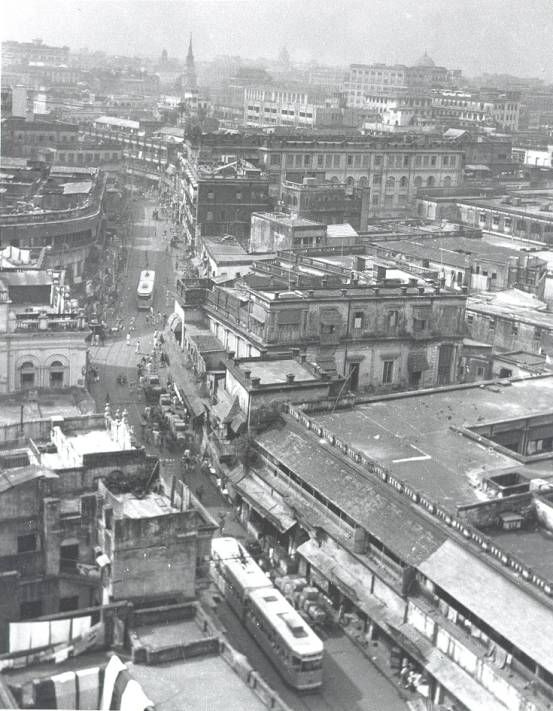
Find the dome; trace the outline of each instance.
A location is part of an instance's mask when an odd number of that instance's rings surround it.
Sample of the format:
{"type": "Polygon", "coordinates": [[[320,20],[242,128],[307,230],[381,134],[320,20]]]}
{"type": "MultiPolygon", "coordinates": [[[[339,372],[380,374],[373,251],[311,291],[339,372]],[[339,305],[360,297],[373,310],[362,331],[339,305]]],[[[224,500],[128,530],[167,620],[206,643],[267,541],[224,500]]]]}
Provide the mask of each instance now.
{"type": "Polygon", "coordinates": [[[426,51],[425,52],[419,59],[415,64],[415,66],[422,67],[435,67],[435,63],[432,58],[428,55],[426,51]]]}

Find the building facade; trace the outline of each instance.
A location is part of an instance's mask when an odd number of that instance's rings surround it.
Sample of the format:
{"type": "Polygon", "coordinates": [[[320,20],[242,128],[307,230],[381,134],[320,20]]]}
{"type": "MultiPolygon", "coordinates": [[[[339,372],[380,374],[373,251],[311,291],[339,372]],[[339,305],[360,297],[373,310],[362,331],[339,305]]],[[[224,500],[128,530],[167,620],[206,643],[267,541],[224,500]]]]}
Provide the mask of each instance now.
{"type": "Polygon", "coordinates": [[[371,288],[330,284],[328,278],[317,288],[298,287],[298,274],[290,274],[290,287],[272,285],[268,265],[265,286],[236,288],[216,287],[209,293],[204,307],[212,331],[225,347],[241,358],[280,351],[284,348],[299,347],[306,355],[308,361],[317,363],[323,370],[345,376],[350,390],[372,392],[449,383],[455,381],[465,327],[464,322],[465,295],[421,287],[371,288]]]}

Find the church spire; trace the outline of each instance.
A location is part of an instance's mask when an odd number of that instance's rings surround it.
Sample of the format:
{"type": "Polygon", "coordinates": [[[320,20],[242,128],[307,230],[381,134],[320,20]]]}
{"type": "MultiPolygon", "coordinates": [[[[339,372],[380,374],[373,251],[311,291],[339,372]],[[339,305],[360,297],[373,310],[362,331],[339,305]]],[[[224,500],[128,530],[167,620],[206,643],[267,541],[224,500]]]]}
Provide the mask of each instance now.
{"type": "Polygon", "coordinates": [[[194,58],[192,44],[192,34],[190,34],[188,50],[186,60],[186,70],[184,80],[184,88],[189,91],[195,90],[197,87],[196,75],[194,58]]]}

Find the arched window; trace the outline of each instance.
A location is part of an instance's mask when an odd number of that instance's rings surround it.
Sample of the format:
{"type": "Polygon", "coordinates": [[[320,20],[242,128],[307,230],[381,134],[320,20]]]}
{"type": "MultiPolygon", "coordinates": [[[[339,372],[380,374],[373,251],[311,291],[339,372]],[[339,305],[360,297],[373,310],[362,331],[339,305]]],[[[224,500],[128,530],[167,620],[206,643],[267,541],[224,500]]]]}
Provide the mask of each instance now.
{"type": "Polygon", "coordinates": [[[400,187],[404,189],[408,187],[408,179],[406,176],[402,176],[399,181],[400,187]]]}
{"type": "Polygon", "coordinates": [[[451,185],[451,178],[450,176],[446,176],[443,181],[443,185],[446,187],[452,186],[451,185]]]}
{"type": "Polygon", "coordinates": [[[435,179],[433,176],[429,176],[427,179],[427,186],[430,187],[431,187],[435,185],[435,179]]]}
{"type": "Polygon", "coordinates": [[[416,176],[414,180],[414,186],[418,188],[422,186],[422,177],[420,176],[416,176]]]}
{"type": "Polygon", "coordinates": [[[386,180],[385,186],[387,191],[393,191],[395,187],[395,179],[393,176],[389,176],[386,180]]]}
{"type": "Polygon", "coordinates": [[[346,194],[350,195],[353,193],[354,187],[354,178],[351,176],[347,176],[345,188],[346,194]]]}
{"type": "Polygon", "coordinates": [[[360,188],[364,188],[368,186],[368,177],[366,176],[362,176],[359,180],[358,185],[360,188]]]}
{"type": "Polygon", "coordinates": [[[34,387],[35,385],[36,370],[34,364],[30,361],[25,361],[20,367],[20,383],[21,389],[25,389],[34,387]]]}
{"type": "Polygon", "coordinates": [[[66,368],[61,361],[53,361],[50,366],[49,371],[49,384],[50,388],[63,388],[65,385],[65,372],[66,368]]]}

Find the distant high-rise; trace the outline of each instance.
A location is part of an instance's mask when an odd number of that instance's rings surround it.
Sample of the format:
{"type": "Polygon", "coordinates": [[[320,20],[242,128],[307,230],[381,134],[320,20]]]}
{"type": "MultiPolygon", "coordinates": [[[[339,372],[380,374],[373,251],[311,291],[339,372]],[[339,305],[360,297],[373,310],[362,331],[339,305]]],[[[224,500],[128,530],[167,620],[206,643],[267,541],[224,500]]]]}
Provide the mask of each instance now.
{"type": "Polygon", "coordinates": [[[182,82],[182,87],[184,91],[197,91],[197,82],[192,44],[192,36],[190,35],[189,45],[186,60],[186,67],[182,82]]]}

